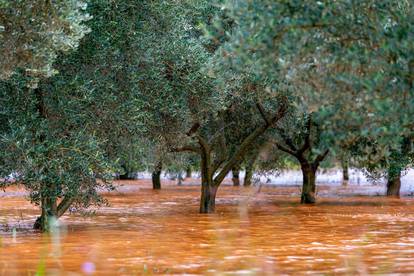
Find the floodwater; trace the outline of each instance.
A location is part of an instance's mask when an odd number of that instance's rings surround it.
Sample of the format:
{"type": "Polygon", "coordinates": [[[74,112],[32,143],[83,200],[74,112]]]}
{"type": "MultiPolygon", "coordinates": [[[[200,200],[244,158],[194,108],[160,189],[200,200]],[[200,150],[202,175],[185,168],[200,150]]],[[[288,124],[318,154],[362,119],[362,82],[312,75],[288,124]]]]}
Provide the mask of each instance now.
{"type": "Polygon", "coordinates": [[[255,187],[249,188],[225,186],[220,187],[216,204],[217,212],[211,215],[198,215],[199,186],[177,186],[172,182],[165,183],[162,191],[152,191],[148,180],[118,182],[120,186],[118,191],[105,195],[112,205],[87,212],[74,212],[63,217],[59,226],[51,236],[32,231],[31,227],[39,210],[25,199],[20,189],[14,188],[0,193],[0,275],[60,275],[174,275],[189,274],[200,275],[300,275],[304,274],[327,275],[414,274],[414,199],[410,197],[399,199],[388,199],[383,197],[349,196],[359,187],[351,185],[347,187],[321,187],[318,204],[311,206],[301,206],[298,202],[298,187],[255,187]],[[335,196],[338,192],[346,196],[341,197],[335,196]]]}

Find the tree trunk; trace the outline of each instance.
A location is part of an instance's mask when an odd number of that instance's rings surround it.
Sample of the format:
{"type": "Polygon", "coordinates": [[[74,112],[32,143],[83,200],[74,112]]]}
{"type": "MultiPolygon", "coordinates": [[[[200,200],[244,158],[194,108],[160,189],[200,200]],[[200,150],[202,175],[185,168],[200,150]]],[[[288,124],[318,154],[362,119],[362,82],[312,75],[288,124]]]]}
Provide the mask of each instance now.
{"type": "Polygon", "coordinates": [[[186,174],[185,178],[191,178],[192,176],[192,170],[191,166],[188,166],[186,170],[186,174]]]}
{"type": "Polygon", "coordinates": [[[312,168],[311,164],[306,163],[302,163],[301,168],[303,176],[303,184],[301,198],[301,203],[304,204],[311,204],[316,202],[315,196],[316,188],[316,169],[312,168]]]}
{"type": "Polygon", "coordinates": [[[203,179],[202,182],[201,200],[200,203],[200,213],[204,213],[206,214],[215,212],[215,200],[218,187],[213,185],[212,180],[203,179]]]}
{"type": "MultiPolygon", "coordinates": [[[[58,218],[57,209],[57,203],[56,198],[55,196],[47,195],[43,195],[41,201],[41,216],[37,218],[34,224],[33,228],[39,230],[43,232],[48,232],[51,230],[52,222],[58,218]]],[[[46,192],[48,193],[52,192],[50,190],[46,192]]]]}
{"type": "Polygon", "coordinates": [[[249,166],[247,167],[246,168],[246,169],[244,181],[243,185],[246,187],[251,186],[254,170],[253,166],[249,166]]]}
{"type": "Polygon", "coordinates": [[[254,165],[256,161],[258,155],[257,155],[253,158],[252,158],[249,160],[248,161],[245,168],[245,176],[243,185],[246,186],[251,186],[253,176],[254,172],[254,165]]]}
{"type": "Polygon", "coordinates": [[[232,170],[232,178],[233,186],[240,186],[240,180],[239,175],[240,171],[238,167],[234,167],[232,170]]]}
{"type": "Polygon", "coordinates": [[[387,190],[387,196],[394,197],[398,197],[400,196],[401,178],[401,170],[399,170],[396,172],[390,172],[390,169],[388,173],[387,190]]]}
{"type": "Polygon", "coordinates": [[[341,163],[343,175],[343,185],[346,186],[348,184],[349,180],[349,172],[348,161],[346,160],[342,160],[341,163]]]}
{"type": "Polygon", "coordinates": [[[218,185],[215,185],[213,178],[214,172],[211,163],[211,157],[208,148],[203,147],[201,158],[201,190],[200,209],[200,213],[206,214],[215,212],[215,201],[218,185]]]}
{"type": "Polygon", "coordinates": [[[180,171],[177,176],[177,181],[178,179],[177,184],[179,186],[183,185],[182,184],[183,179],[182,174],[182,172],[180,171]]]}
{"type": "Polygon", "coordinates": [[[153,173],[152,174],[152,180],[153,188],[154,190],[158,190],[161,189],[161,178],[160,180],[162,169],[162,162],[158,162],[154,169],[153,173]]]}

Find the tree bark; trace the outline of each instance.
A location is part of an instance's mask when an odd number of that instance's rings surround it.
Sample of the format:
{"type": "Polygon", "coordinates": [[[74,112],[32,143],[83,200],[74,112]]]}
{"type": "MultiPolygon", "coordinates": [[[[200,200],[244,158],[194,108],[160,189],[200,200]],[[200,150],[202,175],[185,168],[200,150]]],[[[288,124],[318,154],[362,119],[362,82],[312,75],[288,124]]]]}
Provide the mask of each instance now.
{"type": "Polygon", "coordinates": [[[162,169],[162,162],[158,162],[154,169],[153,173],[152,174],[152,180],[153,188],[154,190],[158,190],[161,189],[161,178],[160,180],[162,169]]]}
{"type": "Polygon", "coordinates": [[[388,172],[387,191],[387,196],[394,197],[398,197],[400,196],[401,180],[401,170],[398,170],[398,172],[388,172]]]}
{"type": "Polygon", "coordinates": [[[301,198],[301,203],[304,204],[312,204],[316,202],[315,194],[316,190],[316,169],[312,167],[312,165],[308,163],[301,163],[301,168],[303,176],[303,184],[301,198]]]}
{"type": "Polygon", "coordinates": [[[233,186],[240,186],[240,179],[239,177],[240,171],[238,167],[234,167],[232,170],[232,178],[233,186]]]}

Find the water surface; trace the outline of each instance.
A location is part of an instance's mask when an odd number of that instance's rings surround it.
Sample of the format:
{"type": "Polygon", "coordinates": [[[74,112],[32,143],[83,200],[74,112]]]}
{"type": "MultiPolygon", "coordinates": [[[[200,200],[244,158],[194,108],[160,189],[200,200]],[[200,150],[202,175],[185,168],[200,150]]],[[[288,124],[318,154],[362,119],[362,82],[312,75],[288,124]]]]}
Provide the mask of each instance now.
{"type": "Polygon", "coordinates": [[[263,275],[287,274],[292,275],[310,274],[321,275],[355,275],[403,273],[414,273],[414,200],[409,197],[398,199],[388,199],[383,197],[349,196],[358,193],[358,186],[340,187],[320,186],[318,204],[311,206],[301,206],[298,202],[298,187],[273,187],[251,188],[224,186],[220,187],[217,200],[217,213],[212,215],[198,215],[199,186],[176,186],[173,182],[165,183],[162,191],[153,191],[148,180],[118,182],[122,185],[117,192],[105,195],[112,205],[87,212],[74,212],[63,217],[57,232],[50,236],[33,231],[31,227],[39,211],[26,200],[22,191],[16,188],[9,189],[0,196],[0,275],[32,275],[44,269],[47,275],[140,275],[144,274],[263,275]],[[338,198],[337,193],[345,195],[338,198]]]}

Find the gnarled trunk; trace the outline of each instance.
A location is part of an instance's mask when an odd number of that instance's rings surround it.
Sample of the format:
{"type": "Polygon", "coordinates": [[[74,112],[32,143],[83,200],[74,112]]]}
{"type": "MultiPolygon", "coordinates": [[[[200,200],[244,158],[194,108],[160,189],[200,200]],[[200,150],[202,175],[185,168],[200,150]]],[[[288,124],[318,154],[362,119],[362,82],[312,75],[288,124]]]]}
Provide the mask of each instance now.
{"type": "Polygon", "coordinates": [[[158,162],[154,169],[153,173],[152,174],[152,180],[153,188],[154,190],[158,190],[161,189],[161,178],[160,180],[162,169],[162,163],[160,162],[158,162]]]}
{"type": "Polygon", "coordinates": [[[316,202],[315,194],[316,190],[316,169],[311,166],[310,164],[306,163],[302,163],[301,168],[303,176],[303,184],[301,198],[301,203],[304,204],[311,204],[316,202]]]}
{"type": "Polygon", "coordinates": [[[232,178],[233,186],[240,186],[240,179],[239,177],[240,171],[238,167],[234,167],[232,170],[232,178]]]}
{"type": "Polygon", "coordinates": [[[388,173],[387,190],[387,196],[391,196],[398,197],[400,196],[401,180],[401,172],[400,170],[397,172],[390,172],[388,173]]]}

